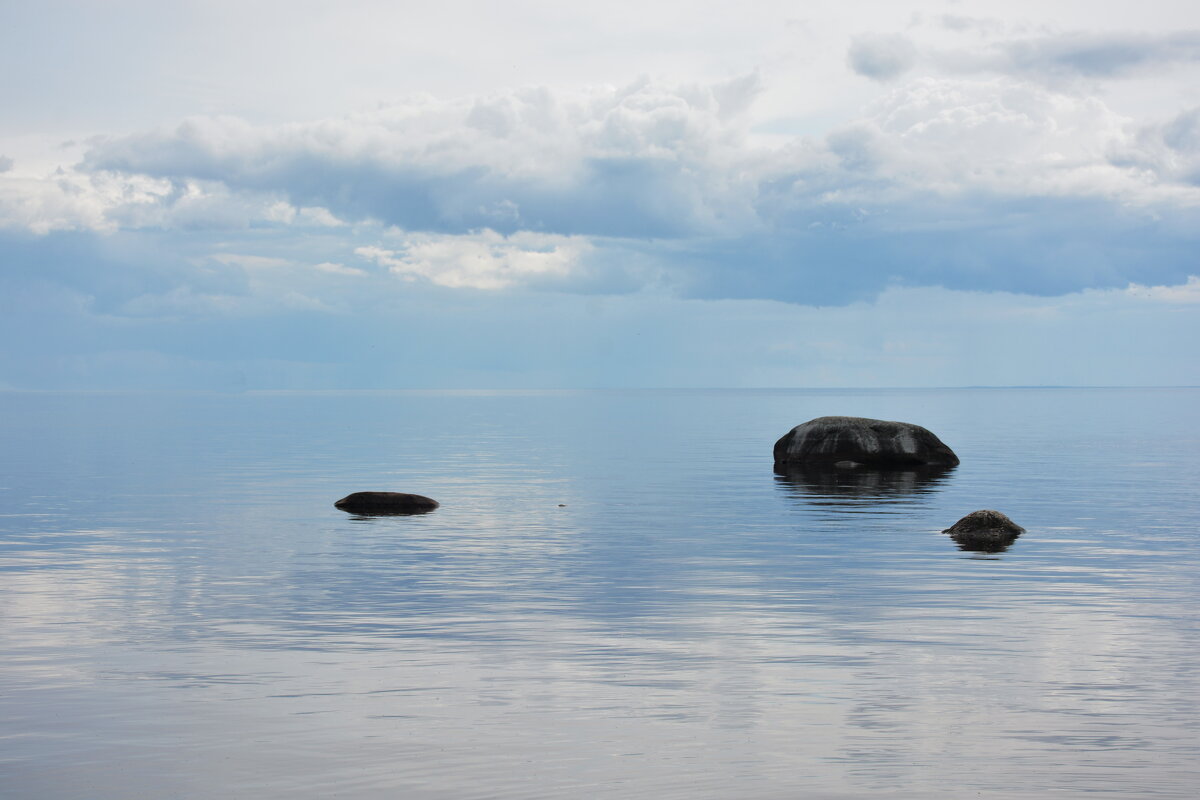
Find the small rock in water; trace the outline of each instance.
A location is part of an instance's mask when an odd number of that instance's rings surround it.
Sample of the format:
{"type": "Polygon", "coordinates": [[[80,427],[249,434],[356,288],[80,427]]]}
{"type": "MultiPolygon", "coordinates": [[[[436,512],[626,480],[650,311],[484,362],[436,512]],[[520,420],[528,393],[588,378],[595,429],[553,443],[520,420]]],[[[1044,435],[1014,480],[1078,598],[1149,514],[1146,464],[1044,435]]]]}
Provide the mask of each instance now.
{"type": "Polygon", "coordinates": [[[420,495],[404,493],[367,491],[353,493],[335,503],[335,507],[346,512],[361,515],[409,515],[426,513],[439,507],[439,503],[433,499],[420,495]]]}
{"type": "Polygon", "coordinates": [[[1012,544],[1026,530],[1001,513],[993,510],[978,510],[965,516],[943,532],[949,534],[962,549],[986,552],[1000,552],[1012,544]]]}

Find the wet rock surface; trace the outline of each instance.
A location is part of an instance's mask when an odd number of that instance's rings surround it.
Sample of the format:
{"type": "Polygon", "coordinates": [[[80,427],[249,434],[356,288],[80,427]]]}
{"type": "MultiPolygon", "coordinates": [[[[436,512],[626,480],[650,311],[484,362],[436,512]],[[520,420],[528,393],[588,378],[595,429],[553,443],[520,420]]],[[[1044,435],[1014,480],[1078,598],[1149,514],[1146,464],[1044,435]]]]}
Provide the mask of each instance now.
{"type": "Polygon", "coordinates": [[[427,513],[439,507],[439,502],[421,495],[393,492],[366,491],[351,494],[337,501],[335,507],[348,513],[369,516],[398,515],[409,515],[427,513]]]}
{"type": "Polygon", "coordinates": [[[776,466],[802,464],[847,468],[862,466],[876,468],[927,466],[953,467],[959,464],[958,456],[935,435],[925,428],[909,423],[854,417],[831,416],[816,418],[794,428],[778,440],[773,448],[776,466]]]}

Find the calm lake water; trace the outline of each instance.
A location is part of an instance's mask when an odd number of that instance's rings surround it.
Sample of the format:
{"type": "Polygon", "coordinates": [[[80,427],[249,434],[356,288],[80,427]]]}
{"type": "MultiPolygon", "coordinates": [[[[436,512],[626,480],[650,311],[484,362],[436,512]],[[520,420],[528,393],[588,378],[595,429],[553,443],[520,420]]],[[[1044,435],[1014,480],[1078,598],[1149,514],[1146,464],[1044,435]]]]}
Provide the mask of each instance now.
{"type": "Polygon", "coordinates": [[[0,797],[10,798],[734,798],[1195,797],[1200,790],[1200,390],[1012,390],[486,392],[193,396],[0,394],[0,797]],[[906,420],[931,428],[962,457],[962,466],[944,476],[776,476],[771,445],[795,424],[830,413],[906,420]],[[998,508],[1029,531],[1000,554],[962,551],[940,530],[976,508],[998,508]],[[426,493],[444,505],[424,516],[355,518],[332,507],[340,496],[365,488],[426,493]]]}

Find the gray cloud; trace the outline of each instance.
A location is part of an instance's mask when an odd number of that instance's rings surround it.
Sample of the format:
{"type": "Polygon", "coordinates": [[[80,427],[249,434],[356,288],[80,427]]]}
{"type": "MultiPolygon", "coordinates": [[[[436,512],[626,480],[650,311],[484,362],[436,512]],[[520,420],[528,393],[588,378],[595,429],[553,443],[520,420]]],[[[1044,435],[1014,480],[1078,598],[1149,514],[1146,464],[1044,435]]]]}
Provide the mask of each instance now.
{"type": "Polygon", "coordinates": [[[1184,112],[1162,128],[1162,134],[1163,142],[1169,147],[1178,152],[1194,156],[1200,156],[1200,107],[1184,112]]]}
{"type": "Polygon", "coordinates": [[[0,173],[11,171],[14,165],[13,159],[9,157],[0,155],[0,173]]]}
{"type": "Polygon", "coordinates": [[[912,41],[903,35],[893,34],[889,35],[867,35],[856,37],[850,45],[847,56],[848,63],[856,73],[875,80],[884,81],[895,78],[909,71],[915,65],[917,58],[917,50],[912,41]]]}
{"type": "Polygon", "coordinates": [[[944,52],[936,58],[943,65],[958,71],[990,71],[1036,78],[1118,78],[1127,77],[1167,65],[1200,61],[1200,31],[1180,31],[1166,34],[1110,33],[1101,34],[1073,33],[1000,41],[980,50],[944,52]]]}
{"type": "Polygon", "coordinates": [[[1171,63],[1200,60],[1200,31],[1187,31],[1158,36],[1126,34],[1082,35],[1014,42],[1005,47],[1014,67],[1026,72],[1039,72],[1045,70],[1059,70],[1097,77],[1115,77],[1129,74],[1141,68],[1171,63]]]}
{"type": "Polygon", "coordinates": [[[1135,168],[1153,176],[1157,181],[1189,184],[1193,186],[1200,186],[1200,108],[1195,108],[1183,112],[1165,123],[1143,126],[1127,145],[1112,152],[1109,159],[1117,166],[1135,168]]]}
{"type": "Polygon", "coordinates": [[[1191,227],[1193,214],[1178,214],[1162,220],[1129,213],[1102,201],[1067,198],[925,198],[917,218],[893,208],[890,213],[863,215],[846,208],[838,216],[821,207],[797,208],[790,214],[790,232],[709,243],[691,248],[687,269],[677,272],[681,295],[706,298],[771,298],[809,305],[836,305],[871,298],[887,286],[940,286],[957,290],[1009,292],[1042,296],[1062,295],[1086,287],[1122,288],[1131,283],[1178,284],[1197,271],[1195,254],[1200,237],[1191,227]]]}

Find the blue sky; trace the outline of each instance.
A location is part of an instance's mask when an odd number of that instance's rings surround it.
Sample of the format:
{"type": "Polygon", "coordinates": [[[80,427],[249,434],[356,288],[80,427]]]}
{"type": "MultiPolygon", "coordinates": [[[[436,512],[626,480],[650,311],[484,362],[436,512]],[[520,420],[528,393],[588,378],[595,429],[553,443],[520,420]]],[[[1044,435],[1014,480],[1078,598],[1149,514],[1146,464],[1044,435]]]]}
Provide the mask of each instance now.
{"type": "Polygon", "coordinates": [[[429,387],[1147,385],[1200,385],[1200,6],[1181,2],[1073,2],[611,3],[583,9],[550,2],[405,4],[374,2],[50,2],[5,5],[0,66],[12,79],[0,86],[0,366],[0,387],[23,389],[312,389],[429,387]]]}

